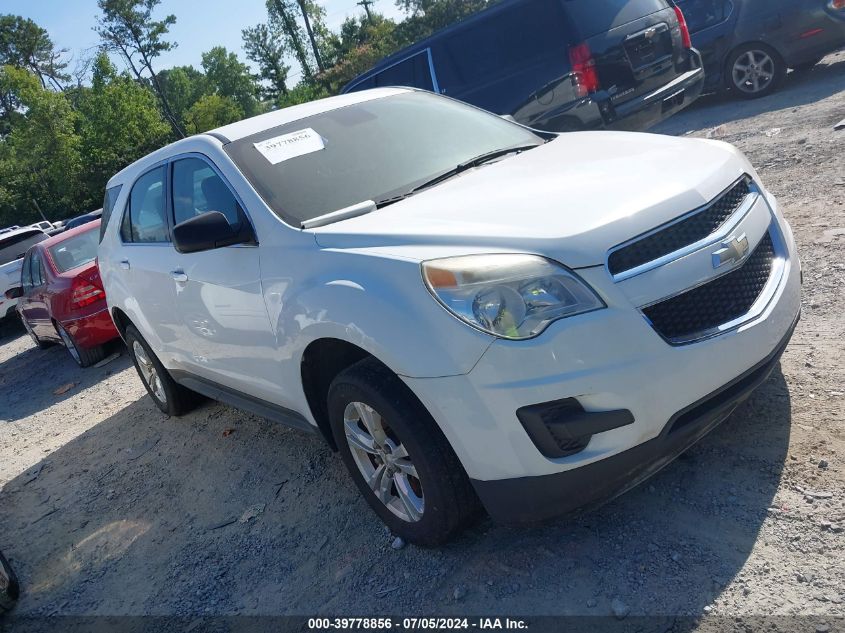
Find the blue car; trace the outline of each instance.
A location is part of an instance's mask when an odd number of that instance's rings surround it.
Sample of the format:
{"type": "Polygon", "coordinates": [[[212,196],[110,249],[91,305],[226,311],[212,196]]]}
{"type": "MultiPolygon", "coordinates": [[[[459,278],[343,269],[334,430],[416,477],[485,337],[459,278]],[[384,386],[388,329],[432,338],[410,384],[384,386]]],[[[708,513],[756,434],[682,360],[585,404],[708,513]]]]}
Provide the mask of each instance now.
{"type": "Polygon", "coordinates": [[[827,54],[845,46],[845,0],[676,0],[675,4],[682,9],[692,36],[692,42],[702,55],[706,78],[705,90],[728,90],[738,97],[750,99],[766,96],[776,90],[789,69],[808,70],[827,54]]]}

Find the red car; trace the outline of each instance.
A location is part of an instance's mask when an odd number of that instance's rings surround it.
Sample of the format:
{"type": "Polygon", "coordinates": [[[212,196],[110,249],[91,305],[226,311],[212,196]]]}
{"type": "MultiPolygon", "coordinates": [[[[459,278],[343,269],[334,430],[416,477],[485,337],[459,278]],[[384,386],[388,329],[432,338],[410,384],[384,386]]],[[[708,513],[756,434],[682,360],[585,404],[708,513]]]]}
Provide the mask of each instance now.
{"type": "Polygon", "coordinates": [[[75,361],[82,367],[91,366],[105,357],[104,345],[119,336],[108,310],[102,283],[96,261],[100,220],[77,227],[38,243],[29,249],[22,264],[21,287],[13,288],[6,293],[9,298],[19,297],[18,309],[25,328],[38,346],[43,348],[51,343],[63,343],[75,361]]]}

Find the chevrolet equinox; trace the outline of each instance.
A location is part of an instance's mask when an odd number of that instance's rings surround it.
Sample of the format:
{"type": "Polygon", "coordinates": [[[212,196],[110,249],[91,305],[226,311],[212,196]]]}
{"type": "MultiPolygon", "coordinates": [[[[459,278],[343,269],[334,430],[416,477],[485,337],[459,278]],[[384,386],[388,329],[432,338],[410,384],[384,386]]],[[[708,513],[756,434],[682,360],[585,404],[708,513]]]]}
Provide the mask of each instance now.
{"type": "Polygon", "coordinates": [[[722,421],[770,374],[797,323],[800,307],[800,266],[792,233],[774,199],[740,151],[723,142],[623,132],[540,133],[468,105],[423,91],[390,88],[358,92],[271,112],[176,142],[136,162],[113,177],[107,186],[98,258],[110,310],[150,397],[169,416],[185,413],[201,394],[323,437],[340,455],[368,503],[395,534],[422,545],[440,544],[465,526],[481,508],[503,522],[538,521],[610,498],[650,476],[722,421]]]}

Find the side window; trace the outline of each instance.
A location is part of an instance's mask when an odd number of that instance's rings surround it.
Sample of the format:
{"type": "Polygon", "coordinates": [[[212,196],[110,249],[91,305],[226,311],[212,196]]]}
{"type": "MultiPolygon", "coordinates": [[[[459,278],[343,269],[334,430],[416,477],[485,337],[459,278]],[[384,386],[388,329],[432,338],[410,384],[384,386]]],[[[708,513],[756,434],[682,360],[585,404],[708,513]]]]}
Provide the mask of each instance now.
{"type": "Polygon", "coordinates": [[[423,51],[386,69],[374,76],[374,82],[376,87],[397,86],[407,86],[421,88],[426,90],[433,91],[433,86],[427,51],[423,51]]]}
{"type": "Polygon", "coordinates": [[[172,162],[172,184],[174,224],[179,224],[198,215],[211,211],[218,211],[224,214],[231,225],[236,228],[240,226],[242,210],[227,185],[208,163],[198,158],[186,158],[172,162]]]}
{"type": "Polygon", "coordinates": [[[165,168],[161,166],[150,171],[141,176],[134,184],[130,193],[127,210],[121,228],[121,237],[125,242],[142,243],[160,243],[169,241],[167,224],[165,212],[165,190],[164,186],[165,168]]]}
{"type": "Polygon", "coordinates": [[[21,283],[22,286],[24,293],[33,287],[31,271],[31,255],[27,254],[22,265],[21,276],[22,274],[21,283]]]}
{"type": "Polygon", "coordinates": [[[731,16],[732,4],[730,0],[677,0],[677,3],[683,12],[689,28],[693,34],[704,29],[722,22],[731,16]]]}
{"type": "Polygon", "coordinates": [[[117,185],[107,190],[106,191],[103,204],[103,213],[101,221],[99,241],[102,241],[107,225],[112,214],[122,187],[122,185],[117,185]]]}
{"type": "Polygon", "coordinates": [[[43,272],[43,266],[40,253],[37,250],[33,250],[31,260],[31,269],[32,283],[33,287],[41,286],[45,280],[43,272]]]}

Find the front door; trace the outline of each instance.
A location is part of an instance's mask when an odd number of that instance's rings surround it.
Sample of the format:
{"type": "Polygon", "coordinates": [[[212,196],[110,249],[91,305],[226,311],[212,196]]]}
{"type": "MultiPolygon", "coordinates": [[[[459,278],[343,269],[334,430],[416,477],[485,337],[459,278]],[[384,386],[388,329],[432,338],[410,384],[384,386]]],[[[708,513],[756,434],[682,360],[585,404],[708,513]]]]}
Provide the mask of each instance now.
{"type": "MultiPolygon", "coordinates": [[[[179,344],[180,358],[194,375],[257,398],[271,401],[278,388],[273,382],[278,372],[275,356],[276,343],[262,295],[258,247],[250,245],[237,245],[193,253],[177,254],[177,272],[173,280],[180,331],[179,344]]],[[[249,220],[230,187],[207,159],[196,154],[175,160],[171,164],[171,175],[174,225],[210,211],[220,211],[236,229],[249,220]]]]}

